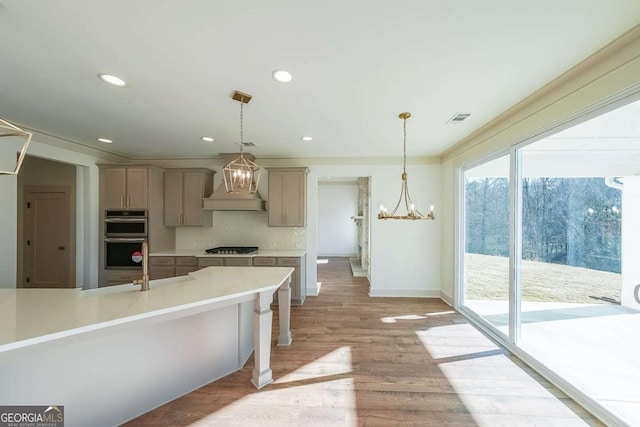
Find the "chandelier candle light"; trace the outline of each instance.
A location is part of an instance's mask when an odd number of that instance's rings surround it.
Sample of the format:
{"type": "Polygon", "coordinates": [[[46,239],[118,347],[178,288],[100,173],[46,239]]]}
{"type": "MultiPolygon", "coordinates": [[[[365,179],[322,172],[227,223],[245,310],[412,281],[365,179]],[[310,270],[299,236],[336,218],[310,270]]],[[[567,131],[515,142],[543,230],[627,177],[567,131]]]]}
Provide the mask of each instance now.
{"type": "Polygon", "coordinates": [[[227,193],[243,193],[247,194],[256,193],[260,176],[261,168],[250,159],[244,156],[243,147],[244,149],[243,132],[243,110],[244,104],[248,104],[252,97],[251,95],[237,91],[231,96],[235,100],[240,102],[240,152],[239,157],[228,163],[223,169],[223,177],[227,193]]]}
{"type": "Polygon", "coordinates": [[[380,205],[380,210],[378,214],[378,219],[398,219],[417,220],[426,219],[435,220],[434,206],[430,205],[430,210],[426,216],[416,209],[415,205],[412,201],[408,189],[406,167],[406,120],[411,117],[411,113],[407,112],[399,113],[399,118],[403,120],[403,130],[404,134],[403,141],[403,162],[402,185],[399,200],[391,212],[383,205],[380,205]],[[403,201],[407,212],[406,215],[396,215],[398,209],[403,201]]]}

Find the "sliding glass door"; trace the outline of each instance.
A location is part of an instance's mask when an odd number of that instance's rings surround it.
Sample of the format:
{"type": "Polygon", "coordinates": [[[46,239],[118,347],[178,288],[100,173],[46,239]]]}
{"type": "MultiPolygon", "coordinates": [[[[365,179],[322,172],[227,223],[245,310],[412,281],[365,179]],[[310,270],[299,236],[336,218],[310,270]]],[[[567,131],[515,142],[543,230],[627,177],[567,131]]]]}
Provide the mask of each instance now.
{"type": "Polygon", "coordinates": [[[509,155],[504,155],[464,171],[464,289],[462,304],[474,313],[493,325],[497,330],[506,335],[508,331],[509,313],[509,155]]]}
{"type": "Polygon", "coordinates": [[[640,394],[637,387],[640,375],[640,236],[640,100],[542,139],[513,148],[512,152],[462,170],[464,193],[463,201],[462,278],[459,288],[462,311],[491,330],[507,344],[531,357],[537,364],[562,381],[594,411],[617,422],[640,426],[640,394]]]}

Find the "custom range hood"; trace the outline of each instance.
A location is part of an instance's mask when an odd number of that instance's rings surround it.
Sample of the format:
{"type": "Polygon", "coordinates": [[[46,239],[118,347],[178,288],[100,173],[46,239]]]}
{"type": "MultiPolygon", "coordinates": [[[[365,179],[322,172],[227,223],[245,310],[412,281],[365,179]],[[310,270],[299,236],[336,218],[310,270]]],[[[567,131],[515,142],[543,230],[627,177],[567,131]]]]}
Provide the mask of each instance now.
{"type": "MultiPolygon", "coordinates": [[[[252,193],[244,192],[228,192],[224,180],[215,190],[210,197],[204,199],[203,206],[203,210],[224,211],[264,211],[266,203],[257,191],[252,193]]],[[[239,153],[233,154],[221,154],[224,160],[226,165],[238,158],[239,153]]],[[[249,153],[242,153],[247,160],[253,161],[255,157],[249,153]]]]}

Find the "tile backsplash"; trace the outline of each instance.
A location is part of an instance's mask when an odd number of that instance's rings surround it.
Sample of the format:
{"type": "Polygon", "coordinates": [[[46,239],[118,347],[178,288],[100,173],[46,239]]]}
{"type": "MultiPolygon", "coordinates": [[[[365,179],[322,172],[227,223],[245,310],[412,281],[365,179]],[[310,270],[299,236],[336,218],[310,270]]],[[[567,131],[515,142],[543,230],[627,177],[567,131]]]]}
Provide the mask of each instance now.
{"type": "Polygon", "coordinates": [[[220,246],[257,246],[263,249],[301,249],[306,248],[306,228],[300,227],[269,227],[267,212],[239,211],[213,211],[213,227],[177,227],[176,232],[176,249],[202,249],[220,246]]]}

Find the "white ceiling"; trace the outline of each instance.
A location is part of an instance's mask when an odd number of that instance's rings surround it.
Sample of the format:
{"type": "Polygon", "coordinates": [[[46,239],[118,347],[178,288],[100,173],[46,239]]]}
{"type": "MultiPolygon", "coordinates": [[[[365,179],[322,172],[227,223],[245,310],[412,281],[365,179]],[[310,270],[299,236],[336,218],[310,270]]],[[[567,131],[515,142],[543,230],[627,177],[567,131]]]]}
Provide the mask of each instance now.
{"type": "Polygon", "coordinates": [[[408,110],[414,115],[408,122],[408,156],[436,156],[640,22],[640,0],[539,0],[531,3],[508,0],[401,0],[327,0],[314,2],[301,0],[184,1],[136,0],[58,0],[52,1],[0,0],[0,116],[25,127],[133,158],[210,157],[239,150],[239,103],[229,98],[235,89],[254,95],[245,110],[245,140],[257,144],[249,150],[258,157],[381,157],[402,155],[402,124],[397,114],[408,110]],[[96,78],[98,72],[118,75],[130,84],[126,89],[108,86],[96,78]],[[285,85],[271,79],[272,70],[284,67],[293,74],[293,81],[285,85]],[[473,113],[467,121],[458,125],[445,124],[457,112],[473,113]],[[99,136],[115,140],[110,146],[96,141],[99,136]],[[199,140],[203,134],[216,138],[212,144],[199,140]],[[305,144],[299,138],[310,134],[315,140],[305,144]]]}

